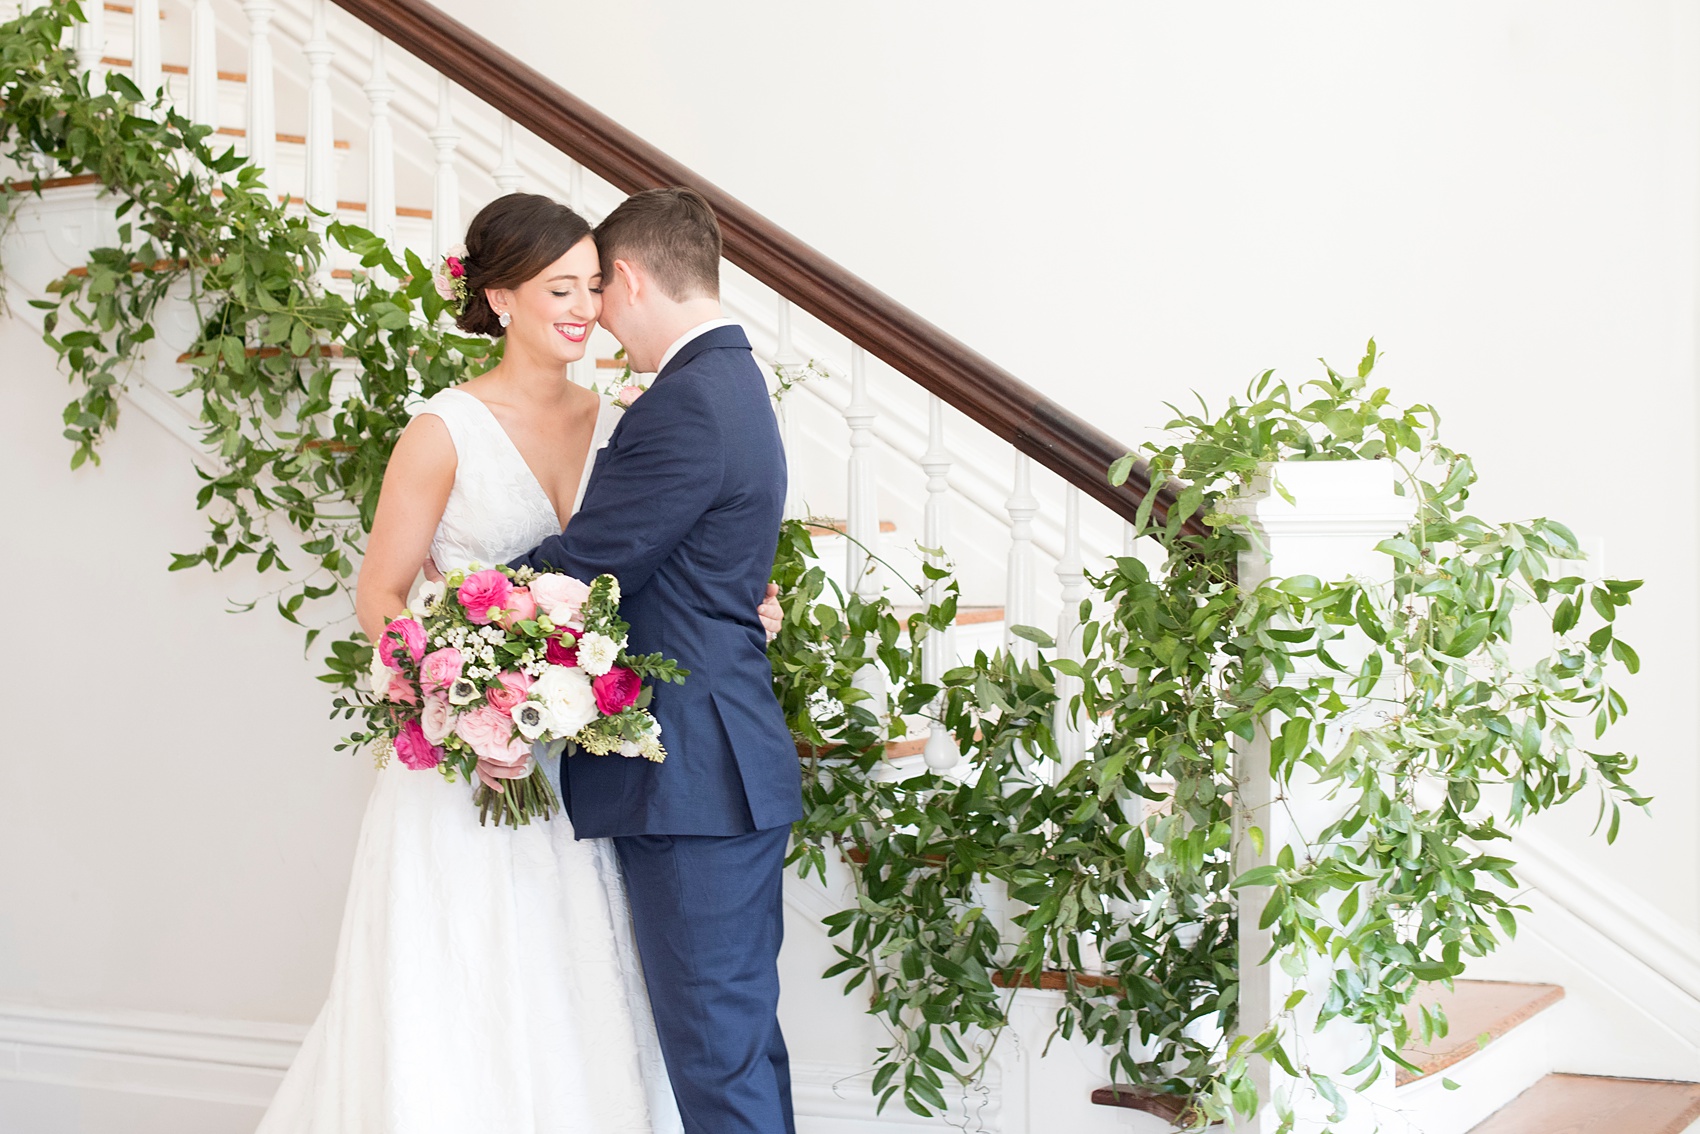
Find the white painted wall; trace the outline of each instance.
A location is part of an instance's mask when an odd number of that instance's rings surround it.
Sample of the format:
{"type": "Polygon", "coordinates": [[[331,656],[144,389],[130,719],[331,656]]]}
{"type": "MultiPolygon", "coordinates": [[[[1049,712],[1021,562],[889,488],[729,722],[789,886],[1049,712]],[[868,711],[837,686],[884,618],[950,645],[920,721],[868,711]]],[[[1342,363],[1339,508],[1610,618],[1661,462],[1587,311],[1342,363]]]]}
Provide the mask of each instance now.
{"type": "Polygon", "coordinates": [[[589,102],[1003,365],[1131,443],[1157,435],[1169,402],[1197,389],[1218,404],[1269,365],[1296,383],[1317,373],[1316,355],[1351,366],[1372,333],[1389,353],[1381,374],[1403,401],[1435,404],[1452,445],[1476,456],[1483,478],[1474,503],[1488,517],[1549,515],[1571,524],[1614,574],[1649,581],[1623,630],[1645,662],[1616,745],[1644,756],[1638,783],[1657,797],[1652,819],[1633,817],[1610,852],[1583,842],[1593,811],[1541,823],[1691,929],[1700,929],[1700,790],[1693,705],[1700,676],[1695,379],[1696,213],[1700,197],[1700,32],[1692,5],[1671,0],[1282,4],[1064,0],[1045,6],[948,0],[827,5],[765,0],[709,5],[680,0],[574,3],[515,0],[494,20],[477,0],[436,0],[589,102]]]}
{"type": "MultiPolygon", "coordinates": [[[[1454,445],[1475,454],[1486,481],[1476,500],[1488,516],[1546,513],[1574,524],[1615,573],[1649,580],[1626,631],[1646,663],[1617,744],[1645,755],[1640,783],[1658,797],[1653,820],[1633,819],[1613,851],[1583,842],[1578,821],[1543,823],[1553,839],[1692,931],[1700,926],[1700,778],[1695,758],[1697,500],[1695,368],[1700,33],[1689,5],[1672,2],[1210,5],[1132,3],[799,5],[757,0],[707,6],[671,0],[591,4],[512,0],[498,7],[445,0],[442,4],[705,175],[1011,369],[1131,442],[1156,434],[1166,401],[1197,388],[1218,403],[1265,365],[1308,378],[1318,353],[1348,365],[1372,332],[1390,352],[1384,373],[1401,398],[1437,404],[1454,445]]],[[[354,837],[371,773],[330,746],[339,732],[294,631],[265,614],[225,615],[224,598],[253,594],[253,579],[164,573],[170,552],[198,544],[193,475],[182,446],[142,414],[130,411],[97,468],[70,473],[57,415],[67,395],[28,313],[0,323],[5,413],[0,414],[0,552],[10,564],[48,562],[41,593],[11,610],[15,649],[0,664],[9,788],[0,806],[0,1005],[306,1023],[324,995],[354,837]],[[135,663],[135,677],[91,690],[82,654],[60,636],[68,608],[92,590],[135,663]],[[71,774],[92,785],[79,801],[50,795],[71,774]]],[[[812,1022],[837,1001],[795,981],[786,995],[801,1058],[828,1069],[845,1049],[812,1022]]],[[[825,947],[792,919],[796,969],[812,971],[825,947]]],[[[12,255],[7,268],[33,290],[47,261],[12,255]]]]}

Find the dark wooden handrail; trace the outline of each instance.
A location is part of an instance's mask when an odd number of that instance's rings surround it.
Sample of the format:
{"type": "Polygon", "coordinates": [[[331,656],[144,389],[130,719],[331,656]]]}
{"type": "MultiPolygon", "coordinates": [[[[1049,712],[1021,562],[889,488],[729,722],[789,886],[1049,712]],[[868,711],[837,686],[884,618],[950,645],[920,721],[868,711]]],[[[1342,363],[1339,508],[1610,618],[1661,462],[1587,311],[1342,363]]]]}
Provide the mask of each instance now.
{"type": "MultiPolygon", "coordinates": [[[[1113,439],[608,118],[508,52],[424,0],[333,0],[339,7],[624,192],[669,185],[691,186],[710,202],[721,222],[727,259],[1123,517],[1131,520],[1151,485],[1143,467],[1136,468],[1124,487],[1111,487],[1105,473],[1128,449],[1113,439]]],[[[1166,515],[1169,492],[1163,491],[1154,509],[1160,518],[1166,515]]],[[[1201,534],[1204,528],[1194,516],[1186,527],[1201,534]]]]}

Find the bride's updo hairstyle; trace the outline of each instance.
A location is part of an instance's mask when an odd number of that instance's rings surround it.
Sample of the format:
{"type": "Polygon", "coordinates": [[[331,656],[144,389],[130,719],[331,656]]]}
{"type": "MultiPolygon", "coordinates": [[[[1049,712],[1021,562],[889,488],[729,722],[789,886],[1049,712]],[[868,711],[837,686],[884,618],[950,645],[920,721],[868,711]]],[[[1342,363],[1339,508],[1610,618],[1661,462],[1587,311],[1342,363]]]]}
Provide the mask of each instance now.
{"type": "Polygon", "coordinates": [[[455,324],[466,333],[501,337],[505,332],[486,296],[486,289],[512,289],[535,277],[592,232],[586,221],[570,208],[539,194],[511,193],[489,202],[473,219],[465,236],[466,305],[455,324]]]}

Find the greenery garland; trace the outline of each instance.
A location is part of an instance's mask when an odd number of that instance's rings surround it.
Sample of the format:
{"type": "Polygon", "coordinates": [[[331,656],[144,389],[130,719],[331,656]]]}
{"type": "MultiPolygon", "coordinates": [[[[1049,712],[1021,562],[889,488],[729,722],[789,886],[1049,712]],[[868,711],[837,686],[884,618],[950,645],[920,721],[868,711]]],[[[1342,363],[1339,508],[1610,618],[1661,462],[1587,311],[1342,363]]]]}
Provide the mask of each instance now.
{"type": "MultiPolygon", "coordinates": [[[[891,1036],[873,1076],[875,1093],[932,1114],[985,1070],[1018,987],[1063,973],[1062,1035],[1081,1034],[1110,1052],[1116,1076],[1178,1097],[1194,1124],[1257,1107],[1247,1060],[1260,1055],[1305,1076],[1302,1051],[1284,1026],[1237,1036],[1236,908],[1243,895],[1262,895],[1278,962],[1296,967],[1325,952],[1345,959],[1321,1012],[1366,1024],[1377,1039],[1359,1069],[1370,1076],[1409,1039],[1404,1013],[1419,982],[1448,979],[1514,929],[1512,862],[1484,851],[1521,818],[1595,788],[1612,838],[1635,761],[1582,746],[1575,721],[1591,721],[1595,738],[1626,709],[1608,671],[1639,664],[1613,625],[1635,585],[1565,571],[1581,555],[1572,534],[1554,521],[1494,525],[1463,512],[1474,467],[1436,440],[1433,411],[1396,409],[1370,384],[1374,344],[1355,374],[1328,373],[1304,405],[1267,373],[1221,414],[1178,415],[1175,444],[1145,449],[1153,475],[1189,481],[1163,526],[1142,511],[1138,531],[1166,549],[1162,568],[1117,558],[1082,605],[1081,661],[1059,657],[1042,630],[1015,628],[1039,647],[1033,660],[985,654],[927,684],[917,647],[955,617],[956,587],[942,567],[925,568],[946,597],[903,620],[890,598],[841,593],[813,559],[810,528],[787,523],[775,567],[787,618],[772,650],[776,688],[803,753],[808,810],[792,858],[825,877],[829,855],[848,863],[859,903],[827,920],[847,992],[863,988],[891,1036]],[[1391,461],[1419,507],[1411,530],[1380,545],[1394,568],[1390,586],[1291,578],[1243,589],[1234,572],[1246,541],[1223,506],[1264,465],[1288,458],[1391,461]],[[1301,764],[1341,793],[1343,817],[1276,864],[1234,879],[1235,747],[1274,717],[1273,772],[1285,784],[1301,764]],[[890,777],[884,745],[936,711],[962,751],[961,776],[890,777]],[[1061,774],[1053,726],[1059,709],[1094,725],[1089,758],[1061,774]],[[1364,697],[1384,701],[1386,724],[1353,727],[1339,751],[1323,748],[1324,730],[1364,697]],[[1513,666],[1507,646],[1538,608],[1555,639],[1534,666],[1513,666]],[[1329,649],[1347,634],[1368,640],[1367,661],[1348,672],[1329,649]],[[1178,525],[1200,513],[1210,535],[1182,536],[1178,525]],[[1321,664],[1323,677],[1295,678],[1299,663],[1321,664]]],[[[493,363],[498,347],[446,331],[426,266],[357,227],[322,221],[325,235],[363,259],[348,298],[324,286],[321,227],[275,200],[245,162],[210,147],[211,133],[114,74],[94,93],[60,46],[81,13],[71,0],[56,0],[0,27],[0,140],[20,166],[96,176],[118,200],[119,242],[50,287],[43,324],[77,391],[64,416],[77,467],[117,422],[118,397],[166,299],[186,295],[201,321],[186,361],[208,452],[216,459],[196,502],[209,518],[208,542],[170,565],[278,571],[277,612],[307,629],[308,644],[340,618],[389,454],[414,402],[493,363]]],[[[330,642],[325,681],[351,689],[370,652],[357,634],[330,642]]],[[[7,186],[0,207],[14,214],[20,192],[7,186]]],[[[1338,1085],[1313,1074],[1317,1090],[1339,1099],[1338,1085]]],[[[1445,1022],[1423,1012],[1425,1036],[1445,1022]]]]}

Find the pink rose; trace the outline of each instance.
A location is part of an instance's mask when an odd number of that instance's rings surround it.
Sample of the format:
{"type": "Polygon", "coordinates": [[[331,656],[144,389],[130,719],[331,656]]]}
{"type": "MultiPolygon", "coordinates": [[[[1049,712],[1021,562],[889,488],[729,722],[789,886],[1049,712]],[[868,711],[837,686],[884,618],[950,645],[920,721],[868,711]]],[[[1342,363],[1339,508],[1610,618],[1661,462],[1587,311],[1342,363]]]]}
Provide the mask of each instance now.
{"type": "Polygon", "coordinates": [[[563,645],[560,637],[550,637],[546,643],[546,659],[550,664],[576,668],[578,664],[576,647],[570,647],[563,645]]]}
{"type": "Polygon", "coordinates": [[[464,662],[460,651],[454,647],[445,647],[425,655],[420,664],[420,678],[422,687],[427,694],[443,692],[461,676],[464,662]]]}
{"type": "Polygon", "coordinates": [[[488,703],[505,716],[511,716],[512,711],[525,697],[534,679],[527,675],[515,672],[506,672],[498,675],[499,687],[488,690],[486,696],[488,703]]]}
{"type": "Polygon", "coordinates": [[[645,391],[645,387],[633,384],[629,384],[622,387],[617,394],[616,399],[621,406],[629,408],[645,391]]]}
{"type": "Polygon", "coordinates": [[[503,605],[505,612],[500,621],[503,627],[511,631],[519,622],[533,620],[537,617],[537,605],[527,588],[515,588],[503,605]]]}
{"type": "Polygon", "coordinates": [[[425,643],[425,634],[422,626],[415,620],[408,618],[399,618],[388,623],[377,646],[384,664],[397,672],[401,672],[401,667],[395,659],[396,651],[404,646],[412,661],[418,663],[423,656],[425,643]],[[401,638],[398,644],[397,635],[401,638]]]}
{"type": "Polygon", "coordinates": [[[413,705],[419,703],[419,696],[417,688],[412,683],[399,674],[392,674],[389,682],[383,694],[384,699],[391,702],[409,705],[413,705]]]}
{"type": "Polygon", "coordinates": [[[605,674],[592,680],[592,689],[598,709],[605,715],[615,715],[632,706],[637,700],[642,688],[641,678],[633,671],[624,667],[614,666],[605,674]]]}
{"type": "Polygon", "coordinates": [[[589,585],[575,578],[562,574],[551,573],[537,576],[529,586],[531,596],[538,608],[546,613],[559,625],[578,622],[580,609],[590,593],[589,585]]]}
{"type": "Polygon", "coordinates": [[[449,273],[454,278],[461,278],[465,275],[465,271],[463,261],[459,258],[455,256],[447,256],[446,261],[449,273]]]}
{"type": "Polygon", "coordinates": [[[474,623],[485,624],[490,623],[492,610],[502,608],[507,602],[514,589],[512,583],[500,570],[487,569],[471,574],[461,585],[457,592],[459,600],[469,619],[474,623]]]}
{"type": "Polygon", "coordinates": [[[511,764],[529,755],[529,743],[519,737],[509,716],[488,704],[460,715],[454,727],[454,733],[467,743],[480,758],[511,764]]]}
{"type": "Polygon", "coordinates": [[[445,698],[438,696],[427,696],[423,705],[420,722],[425,739],[434,745],[439,745],[452,734],[458,715],[456,710],[445,698]]]}
{"type": "Polygon", "coordinates": [[[394,742],[396,755],[403,765],[410,769],[419,770],[434,768],[438,765],[443,754],[442,749],[432,744],[427,738],[418,720],[408,720],[394,742]]]}

